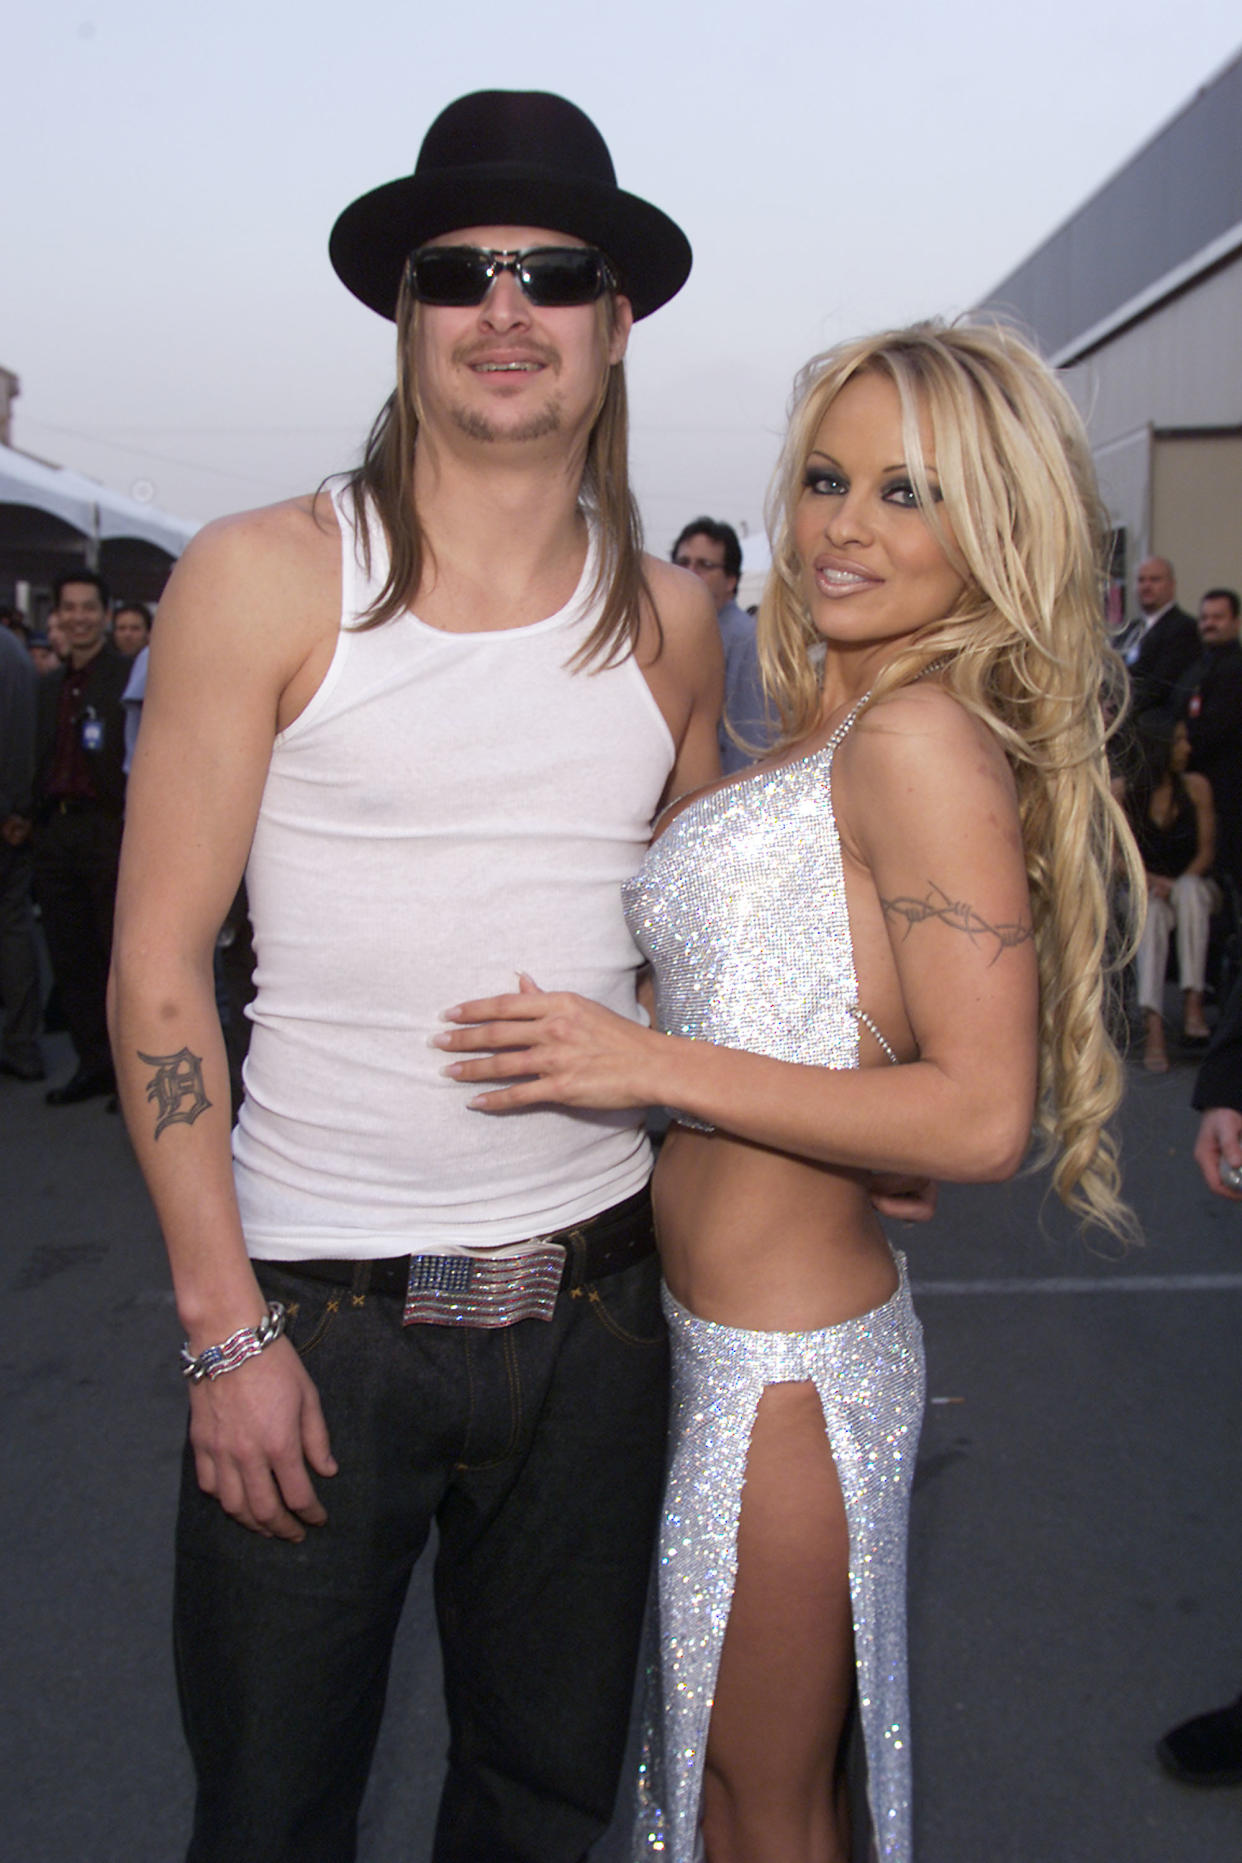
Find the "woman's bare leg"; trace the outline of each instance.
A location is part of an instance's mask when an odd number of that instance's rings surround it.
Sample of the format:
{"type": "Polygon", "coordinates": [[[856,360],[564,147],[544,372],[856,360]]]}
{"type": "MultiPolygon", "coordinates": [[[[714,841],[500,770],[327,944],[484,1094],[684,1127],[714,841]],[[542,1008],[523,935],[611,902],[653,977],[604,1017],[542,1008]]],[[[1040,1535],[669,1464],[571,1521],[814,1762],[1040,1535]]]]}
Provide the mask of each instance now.
{"type": "Polygon", "coordinates": [[[848,1863],[849,1841],[843,1794],[837,1790],[838,1749],[853,1690],[854,1658],[849,1579],[849,1540],[843,1501],[816,1387],[809,1383],[769,1385],[761,1397],[750,1445],[739,1525],[737,1581],[723,1645],[707,1748],[703,1795],[703,1831],[709,1863],[848,1863]]]}

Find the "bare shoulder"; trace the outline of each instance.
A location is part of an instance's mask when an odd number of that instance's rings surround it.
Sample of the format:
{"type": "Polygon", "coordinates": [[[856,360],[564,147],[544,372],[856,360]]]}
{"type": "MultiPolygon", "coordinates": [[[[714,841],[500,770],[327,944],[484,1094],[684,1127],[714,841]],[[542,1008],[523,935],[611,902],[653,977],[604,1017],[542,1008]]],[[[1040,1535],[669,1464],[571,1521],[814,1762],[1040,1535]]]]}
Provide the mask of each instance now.
{"type": "Polygon", "coordinates": [[[153,630],[148,707],[157,712],[165,703],[192,703],[209,688],[221,698],[253,695],[257,704],[276,708],[281,729],[297,716],[319,684],[335,650],[341,616],[340,533],[330,498],[319,494],[217,520],[195,535],[169,580],[153,630]]]}
{"type": "Polygon", "coordinates": [[[857,763],[868,778],[881,778],[886,771],[898,780],[915,776],[925,779],[939,770],[986,778],[1013,791],[1012,771],[998,737],[986,724],[943,687],[925,681],[899,689],[865,709],[842,748],[843,760],[857,763]]]}
{"type": "Polygon", "coordinates": [[[1184,772],[1183,781],[1193,801],[1200,804],[1211,802],[1212,798],[1212,792],[1209,780],[1202,773],[1190,772],[1184,772]]]}
{"type": "Polygon", "coordinates": [[[658,616],[665,645],[671,652],[698,655],[706,648],[718,649],[719,635],[714,604],[703,582],[690,571],[646,554],[643,559],[643,569],[649,591],[658,616]]]}
{"type": "Polygon", "coordinates": [[[997,834],[1016,844],[1019,837],[1016,786],[1004,749],[990,727],[941,687],[923,681],[887,696],[865,711],[839,751],[837,800],[843,828],[860,849],[918,826],[920,833],[932,824],[957,835],[997,834]]]}
{"type": "Polygon", "coordinates": [[[339,531],[331,501],[324,495],[305,497],[215,520],[196,534],[177,565],[161,606],[161,622],[185,603],[210,605],[223,599],[220,622],[260,606],[271,617],[304,609],[307,596],[319,592],[340,557],[339,531]]]}

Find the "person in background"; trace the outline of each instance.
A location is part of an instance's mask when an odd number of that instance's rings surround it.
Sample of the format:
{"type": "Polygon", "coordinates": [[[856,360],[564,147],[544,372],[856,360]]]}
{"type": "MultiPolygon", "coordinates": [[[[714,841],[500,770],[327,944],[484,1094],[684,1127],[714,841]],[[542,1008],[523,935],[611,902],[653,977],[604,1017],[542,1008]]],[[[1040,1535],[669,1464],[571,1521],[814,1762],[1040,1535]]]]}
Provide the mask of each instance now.
{"type": "Polygon", "coordinates": [[[37,955],[31,897],[31,791],[33,772],[36,674],[19,634],[0,628],[0,1015],[0,1073],[28,1083],[44,1079],[45,1069],[38,1039],[40,1017],[37,955]]]}
{"type": "Polygon", "coordinates": [[[57,610],[54,604],[45,621],[44,633],[56,657],[57,665],[63,666],[67,663],[70,653],[68,635],[57,610]]]}
{"type": "Polygon", "coordinates": [[[122,696],[124,720],[125,753],[124,766],[127,777],[132,765],[146,692],[150,650],[148,645],[143,645],[132,658],[130,672],[122,696]]]}
{"type": "MultiPolygon", "coordinates": [[[[1242,1204],[1242,982],[1239,978],[1225,1006],[1196,1079],[1191,1103],[1202,1115],[1193,1153],[1207,1187],[1217,1196],[1242,1204]]],[[[1194,1716],[1172,1728],[1157,1744],[1156,1754],[1166,1772],[1181,1783],[1201,1787],[1231,1787],[1242,1785],[1242,1696],[1232,1702],[1194,1716]]],[[[1227,1375],[1236,1379],[1236,1368],[1230,1367],[1227,1375]]]]}
{"type": "Polygon", "coordinates": [[[1136,579],[1136,591],[1140,613],[1123,634],[1120,646],[1130,677],[1130,721],[1135,723],[1148,710],[1169,710],[1177,681],[1200,653],[1199,633],[1193,618],[1177,605],[1174,567],[1166,557],[1153,556],[1141,562],[1136,579]]]}
{"type": "Polygon", "coordinates": [[[75,569],[55,584],[55,614],[67,645],[68,663],[39,681],[35,789],[35,891],[62,1008],[78,1059],[72,1077],[47,1092],[47,1104],[57,1107],[111,1094],[115,1085],[105,1007],[125,794],[122,694],[132,666],[107,640],[107,589],[100,576],[75,569]]]}
{"type": "Polygon", "coordinates": [[[115,647],[127,658],[132,659],[146,647],[149,641],[151,628],[151,612],[145,604],[138,602],[123,602],[117,604],[112,613],[112,640],[115,647]]]}
{"type": "Polygon", "coordinates": [[[716,608],[725,660],[725,705],[718,731],[722,769],[729,774],[746,767],[769,746],[776,730],[764,698],[757,653],[755,620],[735,600],[742,568],[742,549],[736,531],[728,524],[703,515],[684,527],[672,549],[672,562],[697,574],[707,587],[716,608]]]}
{"type": "Polygon", "coordinates": [[[54,672],[61,666],[62,661],[52,644],[50,637],[45,633],[36,633],[31,635],[27,644],[30,660],[37,675],[54,672]]]}
{"type": "Polygon", "coordinates": [[[1153,1073],[1169,1070],[1162,1012],[1170,937],[1176,936],[1182,1003],[1182,1036],[1190,1046],[1208,1041],[1203,1005],[1210,919],[1220,903],[1220,890],[1209,877],[1215,857],[1216,833],[1212,789],[1204,776],[1189,771],[1190,743],[1185,723],[1174,724],[1167,713],[1147,712],[1136,723],[1137,768],[1124,791],[1124,806],[1146,874],[1148,904],[1135,961],[1137,996],[1144,1019],[1144,1067],[1153,1073]]]}
{"type": "Polygon", "coordinates": [[[1238,591],[1222,586],[1206,591],[1200,601],[1198,627],[1202,652],[1183,675],[1174,694],[1173,713],[1184,722],[1189,738],[1191,758],[1189,768],[1201,774],[1211,784],[1216,816],[1216,870],[1242,889],[1242,640],[1242,621],[1238,591]]]}

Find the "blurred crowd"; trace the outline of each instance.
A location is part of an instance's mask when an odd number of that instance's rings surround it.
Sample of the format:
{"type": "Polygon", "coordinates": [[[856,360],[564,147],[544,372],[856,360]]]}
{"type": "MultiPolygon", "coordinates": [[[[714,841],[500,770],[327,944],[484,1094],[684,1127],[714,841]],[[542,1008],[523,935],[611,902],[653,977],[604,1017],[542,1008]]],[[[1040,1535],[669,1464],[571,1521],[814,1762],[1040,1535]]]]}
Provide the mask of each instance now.
{"type": "Polygon", "coordinates": [[[113,601],[105,581],[92,571],[75,568],[57,581],[45,629],[34,632],[16,610],[3,610],[0,632],[0,1000],[4,1006],[0,1072],[29,1083],[46,1077],[40,1033],[66,1028],[77,1056],[73,1073],[46,1093],[49,1106],[60,1106],[114,1093],[114,1079],[106,1025],[105,1004],[126,781],[143,696],[152,616],[144,602],[113,601]],[[40,931],[54,986],[46,995],[38,937],[40,931]]]}
{"type": "Polygon", "coordinates": [[[1128,718],[1115,744],[1115,789],[1125,808],[1146,869],[1149,904],[1134,968],[1134,995],[1141,1023],[1143,1063],[1152,1072],[1165,1072],[1171,1062],[1166,1027],[1170,1019],[1183,1048],[1201,1048],[1209,1039],[1204,1004],[1210,985],[1221,995],[1237,969],[1242,932],[1242,650],[1239,594],[1232,587],[1210,586],[1200,595],[1194,615],[1179,606],[1174,566],[1165,558],[1153,557],[1140,564],[1137,579],[1138,613],[1117,639],[1130,684],[1128,718]],[[1172,1018],[1166,1017],[1166,989],[1171,953],[1180,1005],[1172,1018]]]}

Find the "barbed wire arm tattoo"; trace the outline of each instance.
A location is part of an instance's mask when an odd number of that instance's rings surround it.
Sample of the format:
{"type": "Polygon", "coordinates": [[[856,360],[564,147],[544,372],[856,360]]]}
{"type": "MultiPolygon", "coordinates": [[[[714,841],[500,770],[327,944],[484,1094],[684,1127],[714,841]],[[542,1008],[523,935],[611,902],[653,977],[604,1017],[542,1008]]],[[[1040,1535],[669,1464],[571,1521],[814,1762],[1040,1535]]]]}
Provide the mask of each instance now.
{"type": "Polygon", "coordinates": [[[926,897],[900,896],[891,899],[881,898],[880,903],[886,920],[904,921],[906,938],[915,925],[934,918],[950,929],[963,933],[976,947],[994,945],[988,965],[994,964],[1004,950],[1032,941],[1033,927],[1023,922],[992,924],[966,902],[953,900],[935,883],[929,881],[926,897]]]}
{"type": "Polygon", "coordinates": [[[155,1056],[138,1051],[138,1059],[157,1070],[146,1084],[146,1098],[155,1105],[158,1115],[153,1135],[156,1140],[165,1128],[174,1122],[191,1124],[212,1105],[205,1093],[202,1070],[202,1060],[184,1048],[173,1055],[155,1056]]]}

